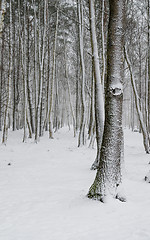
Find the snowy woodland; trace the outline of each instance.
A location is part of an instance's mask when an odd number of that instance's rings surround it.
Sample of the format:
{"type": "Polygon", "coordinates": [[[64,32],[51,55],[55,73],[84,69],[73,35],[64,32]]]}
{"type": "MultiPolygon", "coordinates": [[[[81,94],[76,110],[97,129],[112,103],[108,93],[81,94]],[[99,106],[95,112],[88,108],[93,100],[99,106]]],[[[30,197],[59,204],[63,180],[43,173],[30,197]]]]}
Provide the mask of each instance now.
{"type": "Polygon", "coordinates": [[[96,239],[105,240],[150,240],[150,92],[150,0],[42,0],[0,0],[0,240],[92,240],[96,239]]]}

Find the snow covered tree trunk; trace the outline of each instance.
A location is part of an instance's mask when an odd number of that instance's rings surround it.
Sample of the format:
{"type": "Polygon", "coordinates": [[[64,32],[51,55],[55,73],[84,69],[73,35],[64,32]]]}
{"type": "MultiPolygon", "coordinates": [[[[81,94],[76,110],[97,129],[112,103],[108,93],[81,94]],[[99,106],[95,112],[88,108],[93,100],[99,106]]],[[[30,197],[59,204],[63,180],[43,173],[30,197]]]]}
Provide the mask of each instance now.
{"type": "Polygon", "coordinates": [[[27,21],[26,19],[27,25],[27,51],[26,55],[27,54],[26,60],[27,74],[27,96],[29,111],[29,115],[30,123],[32,131],[33,134],[35,130],[34,127],[34,123],[33,108],[32,97],[31,95],[32,93],[30,81],[30,21],[29,16],[30,18],[29,11],[29,7],[27,4],[27,10],[26,15],[27,21]]]}
{"type": "Polygon", "coordinates": [[[51,88],[50,91],[50,97],[49,112],[49,138],[53,138],[53,132],[52,119],[52,115],[53,99],[53,94],[54,82],[55,76],[56,60],[56,54],[57,38],[58,25],[59,15],[59,10],[57,9],[56,23],[55,32],[54,44],[53,51],[53,58],[52,73],[51,85],[50,88],[51,88]]]}
{"type": "MultiPolygon", "coordinates": [[[[39,41],[38,45],[39,67],[39,77],[38,90],[38,94],[36,110],[35,114],[36,118],[35,127],[35,142],[37,143],[39,135],[39,129],[40,131],[39,124],[40,114],[42,98],[43,80],[43,71],[44,67],[45,51],[45,41],[46,35],[47,19],[46,15],[47,7],[47,1],[45,1],[44,6],[44,27],[42,35],[41,32],[41,28],[39,31],[39,41]]],[[[39,20],[41,16],[40,15],[40,9],[39,12],[39,20]]],[[[43,123],[43,120],[42,121],[43,123]]]]}
{"type": "Polygon", "coordinates": [[[13,61],[12,56],[13,56],[12,45],[12,0],[10,0],[9,5],[10,3],[10,19],[9,36],[9,71],[8,75],[7,90],[7,98],[4,114],[4,122],[3,126],[2,141],[3,144],[6,144],[7,139],[8,123],[7,124],[8,118],[8,114],[10,106],[10,96],[11,92],[10,91],[11,87],[12,75],[12,59],[13,61]]]}
{"type": "Polygon", "coordinates": [[[150,131],[150,0],[146,0],[148,1],[147,12],[147,16],[148,28],[148,32],[147,36],[148,44],[147,48],[148,50],[148,57],[147,61],[148,69],[148,123],[149,133],[150,131]]]}
{"type": "Polygon", "coordinates": [[[97,41],[95,25],[95,9],[94,5],[95,1],[93,0],[89,0],[90,19],[91,35],[91,40],[92,50],[93,60],[94,70],[93,68],[94,73],[95,85],[95,111],[96,129],[97,149],[97,155],[96,159],[91,168],[92,169],[94,169],[98,167],[99,160],[100,156],[100,152],[103,134],[104,122],[104,104],[103,93],[103,89],[101,81],[101,77],[99,63],[98,49],[97,45],[97,41]]]}
{"type": "Polygon", "coordinates": [[[76,124],[74,112],[73,107],[71,96],[71,92],[69,80],[68,73],[67,58],[66,44],[66,40],[64,35],[64,39],[65,53],[65,76],[67,83],[68,92],[69,102],[71,112],[73,123],[74,137],[76,136],[76,124]]]}
{"type": "Polygon", "coordinates": [[[148,132],[146,128],[146,124],[144,122],[143,116],[141,111],[140,108],[140,103],[139,98],[136,87],[135,82],[135,81],[132,68],[130,61],[127,54],[126,49],[125,52],[125,57],[130,73],[131,78],[131,82],[133,90],[135,101],[136,108],[138,116],[140,123],[141,129],[143,136],[143,141],[146,153],[150,153],[149,144],[149,137],[148,132]]]}
{"type": "Polygon", "coordinates": [[[0,39],[1,41],[4,24],[4,15],[6,11],[6,0],[1,0],[0,3],[0,39]]]}
{"type": "MultiPolygon", "coordinates": [[[[35,123],[36,123],[36,114],[37,98],[37,86],[38,72],[37,67],[38,63],[37,54],[37,24],[36,7],[35,0],[32,0],[33,7],[34,11],[34,79],[33,83],[34,93],[34,122],[35,123]]],[[[35,126],[35,124],[34,124],[34,128],[35,126]]],[[[34,130],[35,132],[35,129],[34,130]]]]}
{"type": "Polygon", "coordinates": [[[47,79],[46,94],[46,110],[44,124],[44,128],[47,132],[48,128],[48,119],[49,103],[49,99],[50,83],[50,60],[51,56],[50,43],[50,29],[48,32],[49,36],[48,37],[48,54],[47,69],[47,77],[46,75],[47,79]]]}
{"type": "Polygon", "coordinates": [[[4,65],[4,34],[3,32],[2,39],[2,40],[0,52],[0,132],[2,129],[2,124],[3,108],[3,103],[2,105],[3,101],[2,93],[3,91],[3,81],[4,73],[3,69],[4,65]]]}
{"type": "Polygon", "coordinates": [[[90,104],[90,113],[89,126],[88,135],[89,135],[88,137],[89,139],[93,137],[94,132],[93,131],[95,123],[95,110],[94,106],[95,102],[95,93],[94,95],[95,89],[95,83],[94,76],[93,71],[94,73],[93,66],[95,64],[92,64],[92,70],[91,85],[91,89],[90,104]]]}
{"type": "Polygon", "coordinates": [[[27,37],[26,20],[26,11],[27,11],[26,7],[27,7],[25,2],[24,7],[24,34],[22,40],[21,46],[22,52],[22,64],[23,80],[23,111],[24,129],[23,142],[25,142],[27,138],[27,90],[26,92],[27,88],[26,85],[27,79],[26,81],[27,77],[27,72],[26,59],[27,47],[26,42],[27,44],[27,37]]]}
{"type": "Polygon", "coordinates": [[[96,176],[94,182],[90,188],[88,193],[88,197],[94,199],[104,202],[107,195],[111,195],[116,198],[120,199],[121,201],[125,201],[125,198],[118,193],[119,186],[121,185],[122,179],[121,168],[122,146],[123,135],[122,124],[122,114],[123,92],[123,61],[124,27],[125,4],[125,0],[109,0],[110,12],[108,30],[107,62],[107,77],[106,82],[105,105],[105,118],[104,131],[101,149],[100,158],[99,164],[96,176]]]}
{"type": "Polygon", "coordinates": [[[82,0],[78,0],[78,9],[79,27],[79,43],[80,55],[81,73],[82,74],[81,81],[81,119],[79,135],[78,140],[78,147],[79,147],[85,144],[85,71],[84,54],[84,49],[83,51],[84,45],[83,41],[84,27],[83,10],[82,0]]]}
{"type": "Polygon", "coordinates": [[[102,75],[102,82],[103,88],[104,90],[105,82],[105,76],[106,66],[105,51],[105,37],[104,30],[105,32],[104,25],[104,20],[105,6],[105,0],[102,0],[102,60],[103,64],[102,75]]]}
{"type": "Polygon", "coordinates": [[[2,85],[3,69],[3,57],[4,39],[3,35],[4,21],[4,15],[6,11],[6,0],[1,0],[0,3],[0,47],[1,45],[0,54],[0,69],[1,69],[0,73],[1,71],[0,75],[1,73],[0,80],[0,132],[2,128],[2,85]]]}

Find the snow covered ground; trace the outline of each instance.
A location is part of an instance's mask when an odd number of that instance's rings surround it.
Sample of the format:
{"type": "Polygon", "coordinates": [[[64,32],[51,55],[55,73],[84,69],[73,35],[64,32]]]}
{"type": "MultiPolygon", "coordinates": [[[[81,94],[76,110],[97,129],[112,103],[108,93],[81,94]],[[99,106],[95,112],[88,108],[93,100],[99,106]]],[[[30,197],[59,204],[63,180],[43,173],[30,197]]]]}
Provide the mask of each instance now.
{"type": "Polygon", "coordinates": [[[10,132],[7,146],[0,145],[0,240],[96,240],[150,240],[150,185],[143,180],[150,167],[148,163],[150,160],[150,156],[145,154],[142,144],[142,136],[137,133],[133,133],[125,129],[125,168],[124,187],[127,198],[127,202],[123,203],[116,200],[112,200],[105,204],[86,198],[88,190],[94,179],[95,175],[95,171],[90,171],[90,167],[94,160],[96,154],[96,150],[90,149],[86,146],[81,148],[77,148],[77,139],[73,138],[73,133],[64,128],[55,134],[55,139],[51,140],[45,135],[37,145],[31,140],[26,143],[22,143],[22,132],[10,132]]]}

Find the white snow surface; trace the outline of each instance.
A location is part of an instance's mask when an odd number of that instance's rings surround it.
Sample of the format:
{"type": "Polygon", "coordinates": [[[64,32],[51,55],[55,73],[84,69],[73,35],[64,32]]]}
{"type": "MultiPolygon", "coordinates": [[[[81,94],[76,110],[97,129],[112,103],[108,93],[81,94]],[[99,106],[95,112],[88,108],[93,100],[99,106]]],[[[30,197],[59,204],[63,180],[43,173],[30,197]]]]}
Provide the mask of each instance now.
{"type": "Polygon", "coordinates": [[[89,170],[96,156],[96,149],[89,149],[88,145],[81,148],[77,148],[77,138],[73,138],[73,132],[65,128],[55,133],[53,140],[49,140],[46,134],[37,145],[33,140],[28,140],[27,143],[22,143],[22,131],[9,132],[9,134],[7,146],[0,145],[0,240],[96,240],[150,240],[150,184],[145,182],[144,178],[150,167],[149,163],[150,156],[145,154],[142,142],[142,136],[138,133],[133,133],[129,130],[125,130],[125,159],[124,188],[127,199],[126,204],[112,198],[105,204],[97,201],[88,199],[86,195],[90,186],[93,182],[96,172],[89,170]]]}

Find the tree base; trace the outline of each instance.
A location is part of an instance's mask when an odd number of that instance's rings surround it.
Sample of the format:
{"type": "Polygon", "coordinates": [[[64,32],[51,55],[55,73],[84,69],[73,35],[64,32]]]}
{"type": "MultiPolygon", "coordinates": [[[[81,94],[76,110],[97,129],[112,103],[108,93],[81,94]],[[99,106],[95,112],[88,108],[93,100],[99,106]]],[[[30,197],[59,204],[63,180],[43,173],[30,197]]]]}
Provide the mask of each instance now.
{"type": "Polygon", "coordinates": [[[89,192],[87,195],[88,198],[94,200],[101,201],[99,202],[105,203],[106,201],[106,197],[100,194],[95,194],[93,195],[89,192]]]}
{"type": "MultiPolygon", "coordinates": [[[[92,194],[90,191],[87,195],[88,198],[94,200],[101,201],[99,202],[106,203],[107,201],[107,195],[104,195],[96,193],[92,194]]],[[[120,193],[117,193],[115,197],[113,195],[113,198],[118,200],[122,202],[126,202],[127,200],[124,194],[123,194],[119,192],[120,193]]]]}

